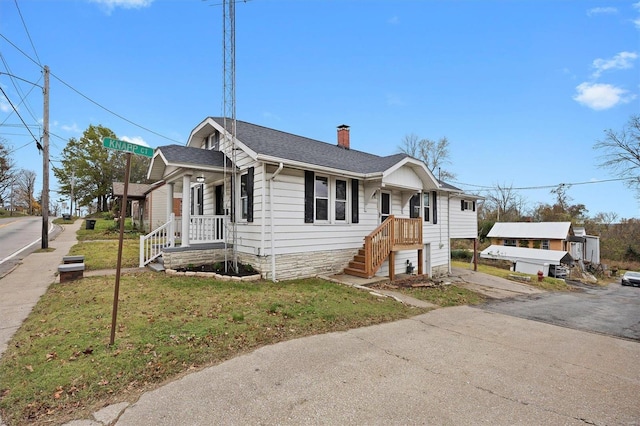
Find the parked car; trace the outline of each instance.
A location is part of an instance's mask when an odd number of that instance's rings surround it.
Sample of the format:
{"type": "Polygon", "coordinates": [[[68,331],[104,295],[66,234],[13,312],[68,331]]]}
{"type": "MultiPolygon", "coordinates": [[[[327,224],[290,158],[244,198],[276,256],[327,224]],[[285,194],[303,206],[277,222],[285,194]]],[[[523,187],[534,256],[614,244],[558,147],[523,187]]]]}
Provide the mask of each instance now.
{"type": "Polygon", "coordinates": [[[640,286],[640,272],[628,271],[626,272],[625,272],[621,280],[621,285],[626,286],[640,286]]]}

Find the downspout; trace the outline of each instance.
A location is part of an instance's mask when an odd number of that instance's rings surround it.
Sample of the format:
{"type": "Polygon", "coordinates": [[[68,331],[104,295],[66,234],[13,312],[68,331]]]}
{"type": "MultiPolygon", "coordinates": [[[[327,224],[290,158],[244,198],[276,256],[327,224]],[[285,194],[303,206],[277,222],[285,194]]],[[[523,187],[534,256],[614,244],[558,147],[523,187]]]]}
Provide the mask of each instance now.
{"type": "Polygon", "coordinates": [[[449,244],[448,243],[449,247],[448,246],[449,251],[448,260],[448,270],[449,276],[452,272],[451,255],[451,236],[450,232],[451,216],[450,199],[451,201],[451,193],[447,193],[447,210],[448,215],[447,220],[447,233],[449,244]]]}
{"type": "Polygon", "coordinates": [[[278,168],[269,179],[269,201],[270,211],[271,247],[271,265],[272,281],[276,283],[276,268],[275,245],[275,236],[274,213],[274,205],[273,200],[274,196],[273,191],[273,183],[275,179],[282,170],[283,168],[283,164],[284,163],[280,162],[278,168]]]}
{"type": "Polygon", "coordinates": [[[262,162],[262,169],[263,171],[262,176],[261,207],[261,239],[259,251],[257,256],[264,256],[265,252],[265,230],[266,226],[265,222],[266,202],[266,164],[262,162]]]}

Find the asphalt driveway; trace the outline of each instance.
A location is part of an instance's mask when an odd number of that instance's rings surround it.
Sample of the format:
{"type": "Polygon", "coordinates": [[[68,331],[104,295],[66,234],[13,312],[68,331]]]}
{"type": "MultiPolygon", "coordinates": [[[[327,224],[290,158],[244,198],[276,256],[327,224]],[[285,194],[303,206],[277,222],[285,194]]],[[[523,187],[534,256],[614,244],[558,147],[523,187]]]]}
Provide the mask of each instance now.
{"type": "Polygon", "coordinates": [[[526,296],[519,296],[507,300],[491,301],[481,306],[484,310],[581,330],[593,332],[640,341],[640,288],[621,286],[618,282],[605,287],[575,283],[571,283],[576,291],[570,292],[549,292],[526,296]]]}
{"type": "Polygon", "coordinates": [[[372,425],[405,424],[471,425],[480,424],[503,425],[621,425],[640,424],[640,343],[574,330],[464,306],[436,310],[410,319],[364,328],[298,339],[261,348],[253,352],[189,375],[144,395],[119,416],[116,425],[207,425],[211,424],[372,425]]]}

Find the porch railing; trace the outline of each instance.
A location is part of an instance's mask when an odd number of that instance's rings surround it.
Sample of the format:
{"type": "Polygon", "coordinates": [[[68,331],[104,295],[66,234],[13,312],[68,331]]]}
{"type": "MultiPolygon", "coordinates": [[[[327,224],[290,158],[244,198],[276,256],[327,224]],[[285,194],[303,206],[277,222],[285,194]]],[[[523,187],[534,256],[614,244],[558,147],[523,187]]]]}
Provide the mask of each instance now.
{"type": "Polygon", "coordinates": [[[225,216],[216,216],[194,215],[190,217],[189,237],[190,243],[201,243],[222,242],[225,238],[225,216]]]}
{"type": "MultiPolygon", "coordinates": [[[[139,266],[143,267],[161,255],[164,249],[176,246],[176,239],[184,241],[181,231],[182,229],[182,217],[177,217],[172,213],[168,222],[144,236],[140,236],[140,253],[139,266]]],[[[220,216],[196,215],[190,217],[189,230],[189,244],[197,244],[221,242],[225,241],[225,216],[220,216]]]]}
{"type": "Polygon", "coordinates": [[[372,277],[380,267],[391,252],[400,250],[415,249],[421,249],[423,244],[422,239],[422,224],[420,219],[396,218],[391,215],[380,225],[365,238],[364,250],[365,252],[365,272],[367,276],[372,277]]]}
{"type": "Polygon", "coordinates": [[[175,218],[173,214],[171,214],[169,221],[145,236],[140,236],[140,245],[139,266],[143,267],[154,260],[161,255],[164,249],[166,248],[175,246],[175,218]]]}

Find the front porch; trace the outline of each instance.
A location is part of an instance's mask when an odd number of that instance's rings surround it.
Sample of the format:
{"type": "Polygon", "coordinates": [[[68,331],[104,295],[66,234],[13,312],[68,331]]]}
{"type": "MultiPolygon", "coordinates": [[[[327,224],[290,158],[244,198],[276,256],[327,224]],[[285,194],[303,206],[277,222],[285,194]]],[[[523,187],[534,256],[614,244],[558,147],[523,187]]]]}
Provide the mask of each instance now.
{"type": "Polygon", "coordinates": [[[225,216],[213,215],[188,215],[185,228],[183,217],[176,217],[172,212],[168,222],[144,236],[140,236],[140,257],[139,266],[143,267],[153,261],[166,252],[178,253],[182,251],[191,250],[195,251],[224,249],[229,247],[226,243],[226,225],[229,219],[225,216]]]}

